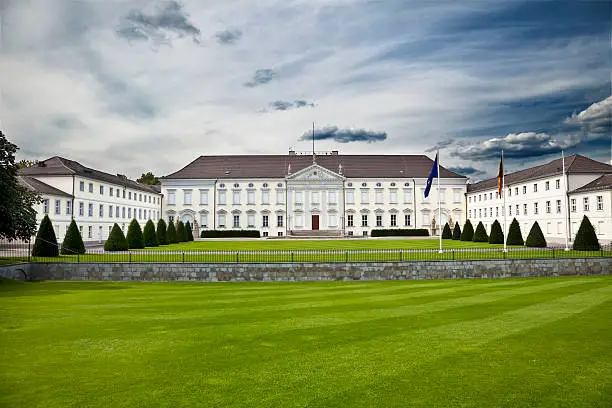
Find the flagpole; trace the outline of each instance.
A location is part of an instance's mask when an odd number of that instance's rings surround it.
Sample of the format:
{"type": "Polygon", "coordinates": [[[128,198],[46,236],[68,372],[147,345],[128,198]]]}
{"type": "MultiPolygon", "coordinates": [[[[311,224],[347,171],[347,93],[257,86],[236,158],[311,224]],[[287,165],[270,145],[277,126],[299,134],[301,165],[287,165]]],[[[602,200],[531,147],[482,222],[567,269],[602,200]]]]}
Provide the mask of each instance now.
{"type": "Polygon", "coordinates": [[[565,219],[564,223],[566,223],[565,234],[565,251],[569,251],[568,242],[568,231],[570,226],[568,222],[567,221],[568,217],[567,216],[568,209],[567,200],[567,184],[565,172],[564,157],[564,152],[562,149],[562,171],[564,187],[564,196],[563,198],[565,210],[566,210],[564,215],[565,219]]]}
{"type": "Polygon", "coordinates": [[[504,226],[504,232],[503,236],[504,240],[504,252],[507,252],[506,233],[507,235],[507,220],[506,205],[505,182],[505,168],[504,163],[503,148],[502,150],[502,159],[501,157],[502,163],[502,186],[501,193],[503,196],[503,204],[504,226]]]}
{"type": "Polygon", "coordinates": [[[437,156],[437,175],[438,193],[439,215],[439,221],[438,223],[440,231],[439,236],[439,253],[443,253],[442,244],[442,230],[443,228],[441,224],[441,207],[440,186],[440,173],[439,164],[440,162],[439,151],[438,149],[437,156]]]}

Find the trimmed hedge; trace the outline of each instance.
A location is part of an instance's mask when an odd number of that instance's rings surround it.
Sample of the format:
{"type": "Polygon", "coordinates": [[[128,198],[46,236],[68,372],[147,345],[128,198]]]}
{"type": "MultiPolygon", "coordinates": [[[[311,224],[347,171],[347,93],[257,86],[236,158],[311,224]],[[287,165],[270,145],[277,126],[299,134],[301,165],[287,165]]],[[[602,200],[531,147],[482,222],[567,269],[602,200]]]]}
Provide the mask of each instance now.
{"type": "Polygon", "coordinates": [[[530,247],[546,247],[547,243],[545,238],[537,221],[533,225],[529,233],[525,242],[525,246],[530,247]]]}
{"type": "Polygon", "coordinates": [[[503,230],[498,220],[495,220],[492,225],[491,227],[491,231],[489,237],[489,241],[488,239],[489,244],[503,244],[504,242],[503,230]]]}
{"type": "Polygon", "coordinates": [[[141,249],[145,247],[143,234],[140,225],[136,219],[134,218],[130,223],[128,228],[128,232],[126,238],[127,243],[129,249],[141,249]]]}
{"type": "Polygon", "coordinates": [[[185,226],[183,222],[179,221],[177,224],[176,233],[178,242],[187,242],[188,238],[185,226]]]}
{"type": "Polygon", "coordinates": [[[509,228],[507,237],[506,242],[507,245],[525,245],[523,240],[521,231],[520,226],[515,217],[513,220],[509,228]]]}
{"type": "Polygon", "coordinates": [[[79,254],[83,254],[86,252],[85,248],[80,232],[76,223],[73,218],[69,226],[61,247],[61,254],[64,255],[79,254]]]}
{"type": "Polygon", "coordinates": [[[473,236],[473,242],[488,242],[489,237],[488,236],[485,228],[482,222],[479,222],[477,226],[476,230],[473,236]]]}
{"type": "Polygon", "coordinates": [[[124,251],[128,250],[128,244],[123,232],[116,222],[113,227],[109,236],[104,245],[104,251],[124,251]]]}
{"type": "Polygon", "coordinates": [[[599,250],[601,249],[595,230],[587,216],[585,215],[582,220],[580,226],[573,243],[573,250],[586,250],[588,251],[599,250]]]}
{"type": "Polygon", "coordinates": [[[472,225],[469,219],[465,221],[465,223],[462,231],[460,236],[460,240],[463,241],[472,241],[473,239],[474,234],[474,230],[472,225]]]}
{"type": "Polygon", "coordinates": [[[442,239],[452,239],[452,235],[449,224],[447,222],[444,227],[442,233],[442,239]]]}
{"type": "Polygon", "coordinates": [[[155,227],[155,225],[152,220],[148,220],[144,227],[143,234],[144,243],[145,247],[155,247],[159,246],[157,239],[155,227]]]}
{"type": "Polygon", "coordinates": [[[187,233],[187,242],[194,241],[193,233],[192,229],[193,229],[192,225],[188,222],[185,224],[185,228],[187,233]]]}
{"type": "Polygon", "coordinates": [[[156,232],[158,245],[166,245],[168,244],[167,235],[167,229],[165,221],[161,218],[158,222],[156,232]]]}
{"type": "Polygon", "coordinates": [[[37,233],[34,245],[32,249],[32,256],[45,257],[57,257],[59,254],[57,239],[51,221],[47,214],[42,220],[37,233]]]}
{"type": "Polygon", "coordinates": [[[375,229],[371,231],[371,237],[394,236],[429,236],[429,231],[426,229],[375,229]]]}
{"type": "Polygon", "coordinates": [[[460,240],[461,234],[461,229],[458,223],[457,221],[453,230],[452,240],[460,240]]]}
{"type": "Polygon", "coordinates": [[[173,244],[178,243],[178,239],[175,226],[173,222],[169,222],[167,230],[167,240],[168,244],[173,244]]]}
{"type": "Polygon", "coordinates": [[[201,233],[201,238],[214,238],[237,237],[260,238],[260,232],[257,230],[235,230],[203,230],[201,233]]]}

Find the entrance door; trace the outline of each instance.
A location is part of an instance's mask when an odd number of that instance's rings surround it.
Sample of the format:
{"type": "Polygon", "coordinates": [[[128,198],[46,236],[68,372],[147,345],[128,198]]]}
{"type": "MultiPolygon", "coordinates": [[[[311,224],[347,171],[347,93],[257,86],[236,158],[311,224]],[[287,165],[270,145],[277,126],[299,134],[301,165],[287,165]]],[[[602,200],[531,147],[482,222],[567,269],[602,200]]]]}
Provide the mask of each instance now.
{"type": "Polygon", "coordinates": [[[319,230],[319,215],[312,215],[312,230],[319,230]]]}

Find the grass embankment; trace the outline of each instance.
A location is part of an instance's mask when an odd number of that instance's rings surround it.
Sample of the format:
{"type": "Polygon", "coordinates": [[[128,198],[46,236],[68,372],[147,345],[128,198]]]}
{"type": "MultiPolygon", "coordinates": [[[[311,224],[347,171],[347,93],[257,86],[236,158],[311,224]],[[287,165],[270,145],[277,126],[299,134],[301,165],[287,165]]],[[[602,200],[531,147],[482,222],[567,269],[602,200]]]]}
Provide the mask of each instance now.
{"type": "Polygon", "coordinates": [[[334,282],[231,284],[57,282],[0,284],[0,407],[181,407],[204,406],[233,407],[278,407],[301,406],[325,407],[490,406],[612,406],[612,276],[542,279],[405,282],[334,282]]]}

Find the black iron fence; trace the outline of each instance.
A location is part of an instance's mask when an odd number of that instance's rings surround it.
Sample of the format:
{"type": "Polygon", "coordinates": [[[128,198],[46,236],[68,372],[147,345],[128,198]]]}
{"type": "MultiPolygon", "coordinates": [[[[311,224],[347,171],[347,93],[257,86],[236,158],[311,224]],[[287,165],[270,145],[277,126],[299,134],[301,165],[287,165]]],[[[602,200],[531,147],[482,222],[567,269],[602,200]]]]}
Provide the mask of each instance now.
{"type": "Polygon", "coordinates": [[[49,263],[53,262],[92,263],[209,263],[295,263],[328,262],[338,263],[359,262],[389,262],[477,260],[511,259],[612,257],[612,244],[603,245],[599,250],[588,251],[566,250],[560,247],[534,248],[521,247],[509,248],[505,251],[501,248],[463,248],[445,249],[441,252],[437,249],[379,249],[357,250],[237,250],[188,251],[164,249],[152,250],[148,249],[117,252],[108,252],[100,248],[87,249],[85,254],[61,255],[57,257],[31,256],[31,248],[28,243],[0,243],[0,264],[26,262],[49,263]]]}

